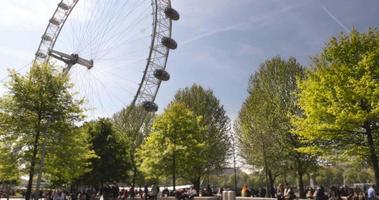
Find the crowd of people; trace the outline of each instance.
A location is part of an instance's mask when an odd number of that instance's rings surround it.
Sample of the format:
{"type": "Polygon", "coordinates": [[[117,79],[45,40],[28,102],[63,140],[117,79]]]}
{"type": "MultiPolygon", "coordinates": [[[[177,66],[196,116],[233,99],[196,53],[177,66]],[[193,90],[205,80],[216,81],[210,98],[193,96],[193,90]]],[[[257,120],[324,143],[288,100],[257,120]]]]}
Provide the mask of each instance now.
{"type": "Polygon", "coordinates": [[[11,196],[15,194],[15,190],[11,190],[3,188],[0,188],[0,199],[3,198],[8,198],[6,197],[11,196]]]}
{"type": "Polygon", "coordinates": [[[327,190],[326,191],[324,187],[320,186],[315,190],[312,188],[308,188],[306,191],[306,196],[308,199],[323,200],[339,200],[343,199],[350,200],[375,200],[376,196],[375,185],[373,185],[368,188],[369,189],[357,187],[353,188],[345,186],[343,187],[334,187],[336,186],[331,187],[327,190]]]}
{"type": "MultiPolygon", "coordinates": [[[[119,193],[118,192],[118,197],[117,199],[123,200],[130,199],[139,198],[147,200],[148,199],[157,200],[159,192],[160,192],[159,186],[155,183],[152,184],[150,192],[147,185],[146,184],[142,190],[141,186],[139,189],[132,187],[131,187],[128,189],[121,189],[119,193]]],[[[163,190],[162,193],[167,193],[167,191],[163,190]]]]}
{"type": "MultiPolygon", "coordinates": [[[[90,189],[73,192],[70,192],[62,190],[47,190],[39,192],[38,197],[48,200],[132,200],[136,199],[147,200],[156,200],[159,198],[174,197],[178,200],[191,200],[196,196],[216,196],[221,200],[224,189],[222,187],[217,190],[213,190],[209,185],[197,191],[193,185],[188,188],[177,189],[176,191],[169,190],[166,186],[161,192],[159,186],[155,183],[149,187],[146,185],[143,187],[136,188],[132,187],[119,189],[118,185],[113,183],[111,184],[105,184],[100,190],[90,189]]],[[[375,185],[365,188],[357,187],[353,188],[345,186],[343,187],[335,187],[335,186],[325,189],[324,187],[320,186],[315,189],[309,187],[305,189],[306,198],[310,200],[377,200],[375,185]]],[[[296,190],[288,184],[279,184],[276,189],[272,189],[268,194],[265,188],[261,187],[255,190],[253,188],[246,185],[243,186],[240,194],[243,197],[264,197],[269,196],[277,198],[277,200],[290,200],[297,199],[299,196],[296,190]]],[[[12,197],[13,192],[7,191],[0,189],[0,198],[8,195],[9,193],[12,197]]],[[[33,200],[37,194],[33,192],[33,200]]]]}
{"type": "MultiPolygon", "coordinates": [[[[158,185],[155,183],[149,187],[146,185],[143,187],[136,188],[132,187],[128,188],[120,188],[115,184],[105,184],[100,190],[90,189],[83,191],[72,192],[70,193],[66,191],[62,190],[56,190],[40,191],[39,197],[48,200],[132,200],[136,199],[149,200],[156,200],[161,197],[175,196],[179,200],[188,200],[198,195],[197,191],[192,187],[188,189],[180,189],[175,192],[167,190],[169,188],[164,188],[161,192],[158,185]]],[[[34,193],[33,196],[37,194],[34,193]]]]}
{"type": "MultiPolygon", "coordinates": [[[[373,185],[368,188],[363,188],[357,187],[353,188],[345,186],[339,187],[333,186],[327,189],[322,186],[317,187],[317,190],[310,187],[305,190],[306,198],[314,200],[376,200],[377,196],[376,197],[375,185],[373,185]]],[[[283,184],[279,184],[277,188],[272,190],[269,196],[277,198],[279,200],[291,200],[295,199],[299,197],[298,192],[295,191],[295,187],[292,187],[286,183],[285,187],[283,184]]],[[[262,186],[257,190],[250,188],[246,185],[243,185],[241,192],[241,197],[267,197],[266,191],[262,186]]]]}
{"type": "Polygon", "coordinates": [[[255,189],[252,187],[249,188],[247,185],[244,185],[242,188],[241,192],[241,196],[244,197],[266,197],[266,193],[267,193],[265,188],[264,187],[260,187],[257,189],[255,189]]]}

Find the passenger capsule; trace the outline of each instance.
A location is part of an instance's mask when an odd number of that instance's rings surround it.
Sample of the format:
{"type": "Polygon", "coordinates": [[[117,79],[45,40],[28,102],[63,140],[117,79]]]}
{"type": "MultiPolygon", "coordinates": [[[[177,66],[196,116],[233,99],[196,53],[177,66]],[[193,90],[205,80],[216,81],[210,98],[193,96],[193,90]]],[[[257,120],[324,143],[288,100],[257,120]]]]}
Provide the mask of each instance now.
{"type": "Polygon", "coordinates": [[[162,44],[168,48],[173,50],[177,48],[177,44],[175,40],[171,38],[167,37],[163,37],[161,41],[162,44]]]}
{"type": "Polygon", "coordinates": [[[45,35],[42,36],[42,39],[48,41],[52,41],[53,38],[50,36],[45,34],[45,35]]]}
{"type": "Polygon", "coordinates": [[[44,53],[42,52],[38,52],[35,54],[37,58],[38,57],[44,59],[48,56],[44,53]]]}
{"type": "Polygon", "coordinates": [[[53,18],[52,17],[49,21],[50,23],[55,25],[58,26],[60,25],[60,22],[57,20],[53,18]]]}
{"type": "Polygon", "coordinates": [[[66,4],[62,2],[61,1],[58,5],[58,7],[59,7],[64,10],[69,10],[70,8],[71,7],[66,4]]]}
{"type": "Polygon", "coordinates": [[[158,107],[154,102],[146,101],[142,103],[142,105],[147,112],[154,112],[158,111],[158,107]]]}
{"type": "Polygon", "coordinates": [[[156,69],[154,72],[154,74],[155,78],[156,78],[162,81],[168,81],[170,78],[170,74],[166,71],[162,69],[156,69]]]}
{"type": "Polygon", "coordinates": [[[166,7],[164,12],[167,18],[172,19],[170,20],[175,20],[175,21],[179,20],[180,16],[178,12],[174,9],[170,7],[166,7]]]}

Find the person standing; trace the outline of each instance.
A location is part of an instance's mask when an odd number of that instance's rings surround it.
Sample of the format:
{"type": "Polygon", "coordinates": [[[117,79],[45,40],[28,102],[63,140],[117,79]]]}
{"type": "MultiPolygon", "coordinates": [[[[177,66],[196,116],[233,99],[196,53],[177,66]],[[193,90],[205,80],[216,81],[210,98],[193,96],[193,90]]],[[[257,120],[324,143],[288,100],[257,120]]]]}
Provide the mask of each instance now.
{"type": "Polygon", "coordinates": [[[195,185],[191,185],[190,190],[186,192],[186,195],[184,196],[187,196],[189,200],[191,200],[197,195],[197,191],[194,186],[195,185]]]}
{"type": "Polygon", "coordinates": [[[144,188],[144,199],[147,200],[149,197],[149,192],[148,187],[145,183],[144,188]]]}
{"type": "MultiPolygon", "coordinates": [[[[109,184],[110,183],[106,183],[102,188],[102,196],[104,200],[117,200],[117,198],[119,194],[119,186],[118,188],[117,184],[113,183],[109,184]]],[[[89,195],[89,193],[86,194],[89,195]]]]}
{"type": "Polygon", "coordinates": [[[284,184],[279,184],[278,188],[277,186],[276,194],[277,200],[282,200],[286,199],[284,197],[284,193],[285,189],[283,185],[284,184]]]}
{"type": "Polygon", "coordinates": [[[328,198],[327,194],[326,196],[325,194],[325,190],[323,186],[319,186],[315,193],[314,194],[315,200],[327,200],[328,198]]]}
{"type": "Polygon", "coordinates": [[[368,200],[375,200],[376,198],[376,192],[374,188],[375,188],[375,185],[374,185],[370,186],[370,187],[367,192],[368,196],[368,200]]]}
{"type": "Polygon", "coordinates": [[[245,184],[242,189],[241,192],[241,197],[250,197],[251,195],[250,191],[249,190],[247,185],[245,184]]]}
{"type": "Polygon", "coordinates": [[[130,187],[132,188],[129,189],[129,195],[131,200],[134,200],[135,196],[135,190],[134,185],[130,187]]]}
{"type": "Polygon", "coordinates": [[[159,188],[156,182],[154,182],[152,186],[152,190],[151,188],[152,192],[152,194],[153,200],[157,200],[158,199],[157,196],[158,198],[159,188]]]}

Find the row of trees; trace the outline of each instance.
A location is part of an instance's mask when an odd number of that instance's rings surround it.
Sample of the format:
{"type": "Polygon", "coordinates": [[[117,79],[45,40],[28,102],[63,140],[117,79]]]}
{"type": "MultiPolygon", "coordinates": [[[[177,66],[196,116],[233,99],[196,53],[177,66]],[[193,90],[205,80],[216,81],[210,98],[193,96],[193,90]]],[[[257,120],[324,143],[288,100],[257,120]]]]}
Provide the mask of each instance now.
{"type": "Polygon", "coordinates": [[[300,196],[304,197],[303,176],[315,172],[318,165],[333,165],[338,160],[359,159],[363,165],[368,164],[374,171],[376,184],[379,185],[378,151],[379,99],[379,87],[378,83],[379,71],[379,32],[372,28],[366,33],[360,33],[354,30],[348,35],[341,34],[338,38],[332,38],[320,54],[313,59],[310,67],[305,68],[298,63],[295,58],[283,59],[278,56],[268,60],[260,66],[259,70],[251,76],[248,90],[249,94],[240,111],[235,128],[242,156],[250,164],[263,169],[266,179],[267,191],[271,190],[276,177],[292,175],[297,175],[300,196]]]}
{"type": "MultiPolygon", "coordinates": [[[[0,100],[0,183],[16,183],[20,174],[29,173],[28,199],[36,171],[53,185],[89,185],[97,187],[108,181],[115,181],[136,185],[151,180],[163,181],[175,185],[177,180],[191,182],[198,189],[205,176],[209,180],[213,173],[222,169],[226,166],[231,153],[230,121],[223,107],[211,90],[207,90],[198,85],[179,90],[172,101],[161,115],[147,114],[139,107],[127,107],[109,119],[99,119],[95,121],[83,123],[84,119],[83,99],[77,99],[71,91],[73,86],[66,75],[54,71],[54,66],[44,65],[34,65],[27,75],[23,76],[13,71],[9,72],[12,80],[7,84],[8,90],[0,100]]],[[[370,29],[367,33],[359,33],[354,30],[348,35],[343,35],[330,41],[320,55],[314,58],[310,67],[306,68],[300,65],[295,58],[283,59],[278,56],[266,61],[249,81],[248,96],[243,105],[235,124],[235,130],[241,155],[247,163],[262,171],[267,191],[271,191],[278,180],[289,180],[296,176],[301,198],[304,197],[304,179],[312,176],[320,165],[330,166],[340,159],[359,159],[361,165],[370,165],[374,173],[376,182],[379,186],[378,147],[378,123],[379,31],[370,29]]]]}
{"type": "Polygon", "coordinates": [[[30,197],[33,182],[47,181],[53,186],[84,185],[98,187],[107,182],[112,181],[121,182],[131,185],[141,185],[150,180],[162,180],[172,177],[174,185],[176,179],[193,183],[198,188],[203,177],[224,167],[229,154],[230,140],[229,131],[230,121],[226,114],[224,109],[211,90],[206,90],[198,85],[178,91],[174,99],[163,113],[157,116],[153,114],[144,112],[142,107],[127,107],[109,119],[100,119],[84,123],[84,99],[77,99],[72,90],[72,86],[67,75],[54,71],[55,66],[45,65],[34,65],[26,75],[20,75],[14,71],[10,72],[11,81],[7,84],[8,91],[0,100],[0,183],[18,183],[20,175],[29,173],[29,180],[26,198],[30,197]]]}

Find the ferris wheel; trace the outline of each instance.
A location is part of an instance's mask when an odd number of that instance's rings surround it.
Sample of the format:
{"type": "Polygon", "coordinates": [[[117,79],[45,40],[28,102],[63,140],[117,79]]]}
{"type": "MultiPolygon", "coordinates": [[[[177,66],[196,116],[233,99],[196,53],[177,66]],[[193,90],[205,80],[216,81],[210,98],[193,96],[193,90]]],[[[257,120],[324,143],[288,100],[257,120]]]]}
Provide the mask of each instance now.
{"type": "Polygon", "coordinates": [[[113,113],[119,111],[128,104],[142,106],[146,112],[157,112],[158,106],[154,102],[162,81],[168,81],[170,76],[166,69],[169,52],[177,48],[177,43],[172,37],[172,20],[179,20],[179,13],[171,7],[171,0],[62,0],[58,5],[53,15],[49,20],[48,24],[35,55],[34,63],[38,64],[51,63],[64,73],[69,73],[71,79],[74,83],[75,90],[83,97],[87,99],[91,108],[107,110],[113,113]]]}

